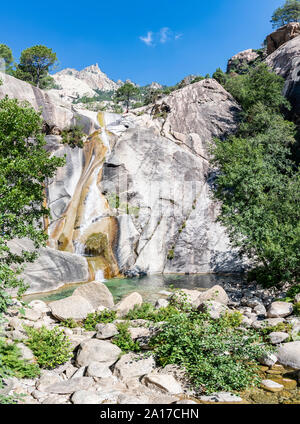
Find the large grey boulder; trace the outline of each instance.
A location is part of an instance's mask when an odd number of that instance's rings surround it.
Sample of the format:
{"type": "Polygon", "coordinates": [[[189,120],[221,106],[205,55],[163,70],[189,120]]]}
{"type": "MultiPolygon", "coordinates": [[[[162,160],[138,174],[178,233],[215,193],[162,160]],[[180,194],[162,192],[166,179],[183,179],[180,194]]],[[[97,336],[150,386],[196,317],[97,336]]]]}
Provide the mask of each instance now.
{"type": "Polygon", "coordinates": [[[118,332],[117,327],[113,324],[112,323],[102,324],[101,323],[96,325],[97,335],[96,333],[96,338],[99,339],[103,340],[108,339],[114,336],[119,333],[118,332]]]}
{"type": "MultiPolygon", "coordinates": [[[[39,256],[34,263],[26,264],[24,271],[21,276],[29,286],[26,292],[26,294],[45,292],[55,290],[68,283],[87,282],[89,278],[89,273],[87,260],[82,256],[49,248],[40,248],[38,252],[39,256]]],[[[15,253],[19,253],[23,250],[33,251],[34,250],[32,242],[27,239],[16,239],[8,243],[11,249],[15,253]]]]}
{"type": "Polygon", "coordinates": [[[277,353],[276,354],[278,358],[278,361],[283,365],[288,366],[297,370],[300,370],[300,341],[293,341],[295,342],[290,342],[282,344],[278,349],[277,353]]]}
{"type": "Polygon", "coordinates": [[[51,310],[52,315],[58,319],[62,321],[69,319],[73,319],[77,321],[80,321],[86,318],[89,313],[93,313],[95,310],[93,307],[83,296],[73,295],[68,297],[49,303],[49,306],[51,310]]]}
{"type": "Polygon", "coordinates": [[[121,353],[121,349],[115,345],[106,341],[102,340],[95,339],[91,339],[84,342],[80,344],[79,348],[77,353],[76,362],[78,366],[87,366],[94,362],[106,363],[107,365],[111,365],[115,363],[118,359],[121,353]]]}
{"type": "Polygon", "coordinates": [[[219,302],[214,301],[210,300],[211,301],[204,301],[198,306],[198,310],[201,312],[205,312],[206,313],[213,319],[218,319],[229,310],[227,306],[219,302]]]}
{"type": "Polygon", "coordinates": [[[133,309],[136,306],[141,306],[143,302],[142,296],[138,293],[134,292],[124,297],[121,301],[116,304],[115,309],[119,317],[123,317],[127,315],[129,311],[133,309]]]}
{"type": "Polygon", "coordinates": [[[224,289],[220,286],[216,285],[211,288],[201,293],[193,303],[193,305],[197,307],[198,306],[207,301],[213,301],[218,302],[226,306],[229,302],[229,298],[227,294],[224,289]]]}
{"type": "Polygon", "coordinates": [[[152,356],[145,358],[141,358],[137,355],[132,353],[128,353],[130,354],[123,355],[119,361],[115,364],[114,371],[114,375],[123,380],[140,377],[145,375],[151,373],[155,367],[155,361],[152,356]]]}
{"type": "Polygon", "coordinates": [[[165,374],[159,374],[154,372],[147,375],[143,378],[143,382],[147,387],[163,392],[163,393],[178,394],[182,393],[183,391],[181,384],[171,375],[165,374]]]}
{"type": "Polygon", "coordinates": [[[114,304],[113,296],[109,290],[104,284],[100,282],[95,281],[83,285],[76,289],[72,294],[83,297],[92,305],[95,310],[97,310],[99,306],[104,306],[108,308],[113,308],[114,304]]]}

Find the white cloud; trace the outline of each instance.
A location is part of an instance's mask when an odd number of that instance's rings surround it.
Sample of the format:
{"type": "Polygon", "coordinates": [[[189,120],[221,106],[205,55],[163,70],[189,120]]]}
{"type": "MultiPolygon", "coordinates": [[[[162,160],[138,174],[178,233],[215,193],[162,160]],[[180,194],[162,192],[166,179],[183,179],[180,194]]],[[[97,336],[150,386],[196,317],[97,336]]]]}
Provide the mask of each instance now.
{"type": "Polygon", "coordinates": [[[160,34],[160,43],[164,44],[167,40],[168,42],[170,30],[168,27],[163,27],[162,29],[161,27],[160,34]]]}
{"type": "Polygon", "coordinates": [[[149,46],[154,46],[158,43],[164,44],[169,41],[179,40],[184,35],[181,33],[175,33],[168,27],[162,27],[159,31],[159,32],[148,31],[147,36],[140,36],[139,39],[144,43],[149,46]]]}
{"type": "Polygon", "coordinates": [[[141,41],[145,43],[145,44],[149,46],[152,45],[153,39],[153,32],[150,31],[148,32],[146,37],[142,37],[142,36],[139,37],[141,41]]]}

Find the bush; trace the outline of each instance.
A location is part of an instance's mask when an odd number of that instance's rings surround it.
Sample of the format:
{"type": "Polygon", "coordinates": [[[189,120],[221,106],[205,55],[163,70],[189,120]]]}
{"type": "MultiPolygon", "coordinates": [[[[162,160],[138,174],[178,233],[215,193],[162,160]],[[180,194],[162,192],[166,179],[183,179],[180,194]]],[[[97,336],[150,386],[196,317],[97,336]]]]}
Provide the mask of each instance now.
{"type": "Polygon", "coordinates": [[[130,323],[120,323],[116,325],[119,332],[112,340],[112,344],[113,343],[119,347],[124,353],[130,352],[139,352],[141,349],[139,344],[137,341],[133,341],[130,334],[128,330],[129,324],[130,323]]]}
{"type": "Polygon", "coordinates": [[[114,311],[109,310],[105,310],[101,312],[90,313],[87,317],[84,322],[84,328],[89,331],[95,331],[96,329],[96,325],[100,323],[110,323],[114,321],[117,317],[116,312],[114,311]]]}
{"type": "Polygon", "coordinates": [[[125,318],[125,319],[132,320],[139,319],[143,319],[155,322],[159,322],[168,320],[173,316],[178,314],[181,312],[174,306],[170,305],[166,307],[158,309],[155,309],[151,303],[144,303],[140,306],[135,305],[134,309],[129,312],[125,318]]]}
{"type": "Polygon", "coordinates": [[[18,378],[33,378],[37,377],[40,373],[39,367],[37,365],[23,359],[22,360],[20,349],[14,343],[10,344],[6,343],[3,339],[0,339],[0,378],[4,378],[7,376],[14,376],[18,378]]]}
{"type": "Polygon", "coordinates": [[[228,321],[228,317],[212,320],[208,315],[192,312],[178,314],[170,318],[168,322],[164,324],[160,333],[151,339],[150,344],[154,350],[157,361],[162,366],[169,364],[175,364],[185,368],[188,378],[197,391],[208,394],[217,391],[226,391],[241,390],[258,384],[260,380],[257,359],[268,350],[262,343],[262,337],[253,330],[247,330],[236,327],[237,322],[228,321]]]}
{"type": "Polygon", "coordinates": [[[25,328],[29,338],[24,342],[32,351],[40,367],[51,369],[68,361],[72,356],[72,352],[71,343],[64,333],[63,330],[56,327],[50,330],[49,330],[44,326],[39,329],[28,327],[25,328]]]}
{"type": "Polygon", "coordinates": [[[69,129],[67,129],[63,130],[61,134],[62,138],[62,142],[63,144],[67,144],[72,148],[73,148],[77,147],[82,148],[84,144],[85,134],[80,126],[76,126],[69,129]]]}

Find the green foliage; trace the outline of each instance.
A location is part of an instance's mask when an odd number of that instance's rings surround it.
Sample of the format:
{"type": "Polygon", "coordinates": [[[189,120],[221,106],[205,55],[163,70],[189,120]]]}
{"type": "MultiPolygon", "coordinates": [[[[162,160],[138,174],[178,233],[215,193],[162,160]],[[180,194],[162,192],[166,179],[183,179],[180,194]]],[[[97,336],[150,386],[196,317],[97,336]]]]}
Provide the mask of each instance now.
{"type": "Polygon", "coordinates": [[[139,88],[130,83],[126,83],[120,87],[116,92],[114,100],[118,103],[120,102],[125,103],[128,112],[129,109],[130,101],[130,100],[139,94],[140,92],[139,88]]]}
{"type": "Polygon", "coordinates": [[[5,72],[10,74],[12,71],[12,64],[14,59],[13,58],[12,52],[10,48],[6,45],[4,44],[0,44],[0,60],[3,59],[5,64],[5,72]]]}
{"type": "Polygon", "coordinates": [[[58,166],[63,164],[64,160],[49,155],[44,148],[46,143],[42,131],[42,119],[36,111],[26,103],[20,103],[16,100],[5,98],[0,101],[0,218],[0,313],[4,311],[10,301],[10,297],[7,293],[7,289],[19,288],[19,295],[24,292],[25,286],[18,276],[22,269],[22,264],[35,260],[37,252],[33,249],[16,253],[12,252],[8,244],[10,240],[17,238],[28,238],[32,240],[34,248],[44,245],[47,237],[43,229],[42,218],[49,215],[49,210],[44,207],[44,183],[46,178],[52,178],[58,166]]]}
{"type": "Polygon", "coordinates": [[[300,316],[300,302],[296,303],[295,302],[294,308],[294,312],[293,310],[294,315],[299,316],[300,316]]]}
{"type": "Polygon", "coordinates": [[[150,342],[158,362],[162,366],[169,364],[175,364],[184,367],[188,377],[193,385],[197,390],[208,394],[220,390],[230,391],[235,390],[241,390],[259,383],[257,358],[266,352],[267,347],[263,345],[261,337],[253,330],[241,329],[226,318],[215,320],[210,319],[207,315],[196,312],[176,314],[163,325],[162,329],[150,342]]]}
{"type": "Polygon", "coordinates": [[[53,52],[52,49],[46,47],[42,45],[37,45],[26,49],[22,51],[19,63],[17,67],[16,73],[17,77],[31,82],[38,87],[40,87],[41,81],[43,78],[47,77],[49,71],[57,61],[56,53],[53,52]]]}
{"type": "Polygon", "coordinates": [[[169,260],[173,260],[174,258],[174,254],[175,256],[174,252],[174,248],[170,249],[169,249],[167,256],[168,261],[169,260]]]}
{"type": "Polygon", "coordinates": [[[300,20],[300,4],[299,0],[287,0],[283,6],[276,9],[272,17],[271,22],[273,26],[273,28],[278,28],[291,22],[299,22],[300,20]]]}
{"type": "Polygon", "coordinates": [[[112,342],[114,344],[118,346],[124,353],[130,352],[139,352],[141,349],[139,344],[137,341],[133,341],[130,334],[128,330],[129,324],[130,323],[121,323],[117,324],[117,329],[119,333],[117,335],[113,337],[112,342]]]}
{"type": "Polygon", "coordinates": [[[100,323],[110,323],[114,321],[117,317],[115,311],[105,310],[101,312],[90,313],[87,317],[84,322],[84,328],[89,331],[95,331],[96,329],[96,325],[100,323]]]}
{"type": "Polygon", "coordinates": [[[40,367],[51,369],[68,361],[72,356],[72,352],[71,343],[65,334],[63,330],[56,327],[52,329],[48,329],[44,326],[39,329],[37,329],[30,327],[26,327],[26,331],[28,335],[28,339],[24,342],[32,351],[40,367]]]}
{"type": "Polygon", "coordinates": [[[300,186],[300,174],[291,158],[291,146],[294,142],[295,125],[284,119],[281,110],[288,107],[286,99],[282,96],[283,80],[269,71],[265,64],[261,64],[244,75],[239,75],[227,80],[226,87],[243,106],[242,120],[238,133],[223,140],[217,140],[212,149],[214,157],[213,163],[221,170],[217,175],[214,195],[223,202],[219,219],[225,226],[233,246],[237,247],[252,260],[254,267],[249,274],[249,279],[255,279],[267,286],[276,284],[281,281],[293,281],[299,277],[300,257],[300,222],[299,218],[300,186]]]}
{"type": "Polygon", "coordinates": [[[68,318],[70,319],[67,319],[61,322],[61,324],[63,327],[70,328],[75,328],[80,326],[79,323],[78,323],[72,318],[68,318]]]}
{"type": "MultiPolygon", "coordinates": [[[[20,349],[13,343],[9,344],[4,340],[0,338],[0,379],[10,376],[13,376],[19,378],[34,378],[40,375],[40,371],[38,365],[22,359],[20,349]]],[[[1,388],[1,382],[0,385],[1,388]]]]}
{"type": "Polygon", "coordinates": [[[217,80],[220,84],[224,86],[226,82],[227,78],[226,74],[223,72],[221,68],[217,68],[213,75],[212,76],[213,79],[217,80]]]}
{"type": "Polygon", "coordinates": [[[287,291],[287,296],[293,299],[296,295],[300,293],[300,284],[297,284],[289,288],[288,293],[287,291]]]}
{"type": "Polygon", "coordinates": [[[61,134],[62,138],[62,142],[63,144],[67,144],[72,148],[78,147],[81,148],[84,146],[84,141],[86,136],[82,129],[79,125],[76,125],[76,126],[63,130],[61,134]]]}
{"type": "Polygon", "coordinates": [[[180,312],[175,306],[169,305],[167,307],[156,309],[154,307],[151,303],[144,303],[140,306],[135,305],[134,309],[129,312],[125,318],[125,319],[132,320],[139,319],[143,319],[155,322],[160,322],[165,321],[169,319],[173,316],[179,314],[180,312]]]}

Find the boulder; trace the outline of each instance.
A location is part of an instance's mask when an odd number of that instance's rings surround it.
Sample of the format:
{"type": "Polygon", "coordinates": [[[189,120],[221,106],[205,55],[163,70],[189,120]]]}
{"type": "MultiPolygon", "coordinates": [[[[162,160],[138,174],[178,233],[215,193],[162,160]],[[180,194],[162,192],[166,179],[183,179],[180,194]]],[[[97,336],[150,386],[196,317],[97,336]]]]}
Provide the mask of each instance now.
{"type": "Polygon", "coordinates": [[[300,23],[296,22],[291,22],[279,28],[275,31],[269,35],[267,37],[267,54],[270,55],[280,47],[287,42],[300,35],[300,23]]]}
{"type": "Polygon", "coordinates": [[[269,334],[269,338],[271,343],[274,344],[278,344],[283,342],[290,337],[288,333],[280,332],[273,332],[269,334]]]}
{"type": "MultiPolygon", "coordinates": [[[[82,256],[46,247],[38,250],[38,257],[35,262],[26,264],[23,272],[21,276],[29,286],[25,294],[40,293],[55,290],[69,283],[87,282],[89,278],[89,273],[87,260],[82,256]]],[[[15,239],[8,243],[12,251],[17,254],[23,250],[34,251],[33,243],[30,240],[26,239],[19,240],[15,239]]]]}
{"type": "Polygon", "coordinates": [[[269,366],[269,367],[273,366],[277,363],[278,359],[277,356],[271,353],[268,353],[258,358],[258,360],[262,365],[269,366]]]}
{"type": "Polygon", "coordinates": [[[150,337],[151,332],[149,328],[143,327],[129,327],[128,330],[133,340],[135,340],[141,338],[146,338],[150,337]]]}
{"type": "Polygon", "coordinates": [[[172,375],[164,374],[152,373],[145,376],[142,381],[147,387],[163,392],[163,393],[178,394],[182,393],[183,391],[181,384],[178,382],[176,380],[172,375]]]}
{"type": "Polygon", "coordinates": [[[274,327],[281,323],[285,322],[284,318],[270,318],[262,320],[257,320],[252,323],[252,327],[256,329],[259,329],[267,327],[274,327]]]}
{"type": "Polygon", "coordinates": [[[193,304],[196,308],[197,307],[206,301],[214,301],[220,303],[224,305],[227,305],[229,301],[228,295],[222,287],[218,285],[216,285],[211,288],[200,294],[193,304]]]}
{"type": "Polygon", "coordinates": [[[273,302],[268,310],[267,314],[269,318],[283,318],[288,316],[292,314],[293,312],[293,305],[292,303],[277,301],[278,302],[273,302]]]}
{"type": "Polygon", "coordinates": [[[83,285],[78,288],[74,291],[73,295],[78,296],[84,297],[93,307],[96,311],[101,305],[108,308],[112,308],[114,305],[113,297],[111,293],[107,287],[103,283],[95,281],[83,285]]]}
{"type": "Polygon", "coordinates": [[[100,394],[96,392],[87,390],[79,390],[75,392],[74,392],[71,398],[72,403],[75,404],[100,404],[102,400],[102,398],[100,394]]]}
{"type": "Polygon", "coordinates": [[[51,302],[49,305],[52,315],[61,321],[68,319],[72,319],[80,321],[86,318],[88,314],[94,312],[94,308],[85,298],[80,296],[73,295],[66,298],[51,302]]]}
{"type": "Polygon", "coordinates": [[[112,373],[109,367],[109,364],[98,362],[91,362],[88,366],[87,368],[86,375],[91,377],[104,378],[108,378],[112,376],[112,373]]]}
{"type": "Polygon", "coordinates": [[[77,353],[76,362],[78,366],[87,366],[93,362],[106,363],[110,365],[114,364],[118,359],[121,353],[121,349],[115,345],[106,341],[102,340],[94,339],[90,339],[80,344],[79,348],[77,353]]]}
{"type": "Polygon", "coordinates": [[[156,301],[155,306],[156,309],[165,308],[169,305],[169,301],[167,299],[161,298],[156,301]]]}
{"type": "Polygon", "coordinates": [[[96,325],[96,331],[97,329],[96,337],[97,339],[101,339],[103,340],[111,338],[116,335],[118,334],[118,332],[117,327],[113,324],[112,323],[102,324],[101,323],[96,325]]]}
{"type": "Polygon", "coordinates": [[[44,371],[43,371],[41,376],[38,381],[36,386],[39,392],[47,392],[47,388],[54,384],[59,383],[62,381],[61,377],[57,374],[52,372],[44,371]]]}
{"type": "Polygon", "coordinates": [[[37,300],[31,300],[33,301],[29,302],[28,307],[32,308],[33,310],[40,311],[42,313],[46,313],[50,311],[50,309],[45,302],[44,302],[40,300],[36,299],[37,300]]]}
{"type": "Polygon", "coordinates": [[[290,342],[282,344],[278,349],[277,353],[276,354],[278,358],[278,360],[282,365],[290,367],[297,370],[300,370],[300,341],[293,341],[295,342],[290,342]]]}
{"type": "Polygon", "coordinates": [[[141,377],[152,372],[155,367],[155,362],[152,356],[146,358],[142,358],[135,354],[130,353],[122,356],[120,360],[115,364],[114,375],[123,380],[128,380],[126,379],[141,377]]]}
{"type": "Polygon", "coordinates": [[[198,308],[199,312],[206,312],[213,319],[219,319],[222,315],[228,311],[229,311],[228,307],[221,303],[214,301],[202,301],[198,308]]]}
{"type": "Polygon", "coordinates": [[[94,382],[93,378],[89,377],[78,377],[80,378],[75,378],[67,380],[62,381],[52,384],[44,389],[45,392],[55,394],[69,394],[79,390],[86,390],[92,387],[94,383],[94,382]]]}
{"type": "Polygon", "coordinates": [[[143,301],[142,297],[139,293],[135,292],[133,292],[125,297],[118,303],[116,304],[115,309],[117,313],[118,317],[123,317],[127,315],[129,311],[133,309],[136,305],[138,306],[142,305],[143,301]]]}
{"type": "Polygon", "coordinates": [[[38,310],[26,308],[25,310],[24,317],[26,319],[32,321],[37,321],[41,318],[42,314],[42,312],[38,310]]]}

